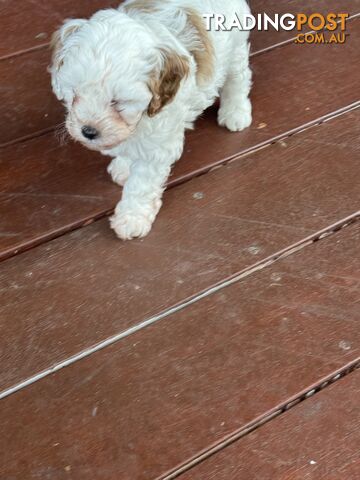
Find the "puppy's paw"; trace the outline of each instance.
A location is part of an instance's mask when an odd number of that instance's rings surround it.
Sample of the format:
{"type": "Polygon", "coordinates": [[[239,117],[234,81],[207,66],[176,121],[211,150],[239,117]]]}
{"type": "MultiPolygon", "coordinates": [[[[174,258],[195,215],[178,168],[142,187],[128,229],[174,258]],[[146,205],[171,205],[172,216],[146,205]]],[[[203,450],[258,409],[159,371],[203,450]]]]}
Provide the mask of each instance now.
{"type": "Polygon", "coordinates": [[[241,106],[237,107],[234,105],[226,105],[222,106],[219,110],[218,117],[218,121],[219,125],[227,128],[233,132],[240,131],[250,126],[252,122],[252,111],[250,99],[246,99],[246,101],[242,102],[241,106]]]}
{"type": "Polygon", "coordinates": [[[124,157],[115,157],[109,165],[107,169],[108,173],[111,175],[113,182],[123,187],[130,174],[130,170],[131,162],[130,160],[124,157]]]}
{"type": "Polygon", "coordinates": [[[115,232],[118,237],[123,240],[130,240],[134,238],[141,238],[146,236],[150,231],[153,223],[152,219],[148,216],[140,213],[130,212],[124,212],[120,213],[116,213],[111,217],[110,222],[111,227],[115,232]]]}

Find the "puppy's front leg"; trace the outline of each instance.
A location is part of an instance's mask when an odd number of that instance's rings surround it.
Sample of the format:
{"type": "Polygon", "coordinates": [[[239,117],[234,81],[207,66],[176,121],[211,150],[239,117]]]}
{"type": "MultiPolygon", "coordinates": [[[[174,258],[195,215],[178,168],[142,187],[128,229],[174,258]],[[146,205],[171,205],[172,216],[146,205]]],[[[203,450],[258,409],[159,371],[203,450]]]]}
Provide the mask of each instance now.
{"type": "Polygon", "coordinates": [[[172,164],[181,156],[183,148],[183,133],[180,139],[176,140],[165,146],[156,147],[148,157],[135,160],[131,166],[129,178],[124,186],[122,199],[117,206],[114,214],[111,220],[111,225],[120,239],[127,240],[137,237],[145,237],[150,231],[153,223],[162,205],[162,197],[166,182],[170,173],[172,164]]]}
{"type": "Polygon", "coordinates": [[[125,155],[120,155],[115,157],[109,165],[107,169],[108,172],[111,176],[113,181],[119,185],[123,187],[130,175],[130,170],[132,162],[131,158],[125,155]]]}

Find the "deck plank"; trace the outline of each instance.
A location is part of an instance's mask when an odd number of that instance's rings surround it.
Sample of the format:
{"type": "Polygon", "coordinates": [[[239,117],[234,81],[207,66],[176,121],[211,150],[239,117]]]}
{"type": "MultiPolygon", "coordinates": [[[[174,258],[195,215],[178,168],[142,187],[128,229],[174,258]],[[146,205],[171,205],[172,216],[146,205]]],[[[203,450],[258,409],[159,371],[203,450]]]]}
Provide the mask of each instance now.
{"type": "MultiPolygon", "coordinates": [[[[54,127],[62,122],[64,118],[64,109],[62,105],[55,97],[51,90],[51,82],[50,75],[47,71],[50,61],[51,53],[47,48],[25,55],[0,62],[2,89],[2,101],[0,107],[0,124],[3,132],[1,136],[0,146],[29,136],[36,136],[42,131],[54,127]]],[[[0,159],[8,154],[0,150],[0,159]]]]}
{"type": "MultiPolygon", "coordinates": [[[[360,226],[358,222],[224,289],[161,321],[6,398],[1,401],[0,477],[16,480],[36,476],[50,476],[55,480],[66,479],[69,471],[77,480],[90,477],[96,480],[129,479],[148,480],[157,478],[274,409],[350,362],[359,358],[360,332],[358,327],[359,273],[357,257],[360,238],[360,226]]],[[[107,318],[109,303],[101,303],[102,317],[89,308],[89,315],[98,317],[99,324],[107,318]]],[[[97,292],[89,277],[87,286],[90,296],[96,293],[99,304],[99,288],[108,288],[99,281],[97,292]]],[[[52,316],[51,328],[58,341],[62,341],[55,329],[60,318],[52,316]]],[[[84,335],[85,329],[78,324],[78,335],[84,335]]],[[[63,289],[63,296],[69,304],[72,300],[63,289]]],[[[114,289],[111,302],[117,302],[114,289]]],[[[58,283],[58,297],[62,289],[58,283]]],[[[124,313],[118,308],[118,316],[124,313]]]]}
{"type": "Polygon", "coordinates": [[[49,42],[53,31],[67,18],[87,17],[101,8],[113,7],[121,3],[113,0],[93,0],[90,2],[87,0],[51,0],[51,2],[44,0],[23,0],[19,2],[12,0],[2,0],[0,7],[0,57],[15,55],[21,52],[38,47],[49,42]]]}
{"type": "MultiPolygon", "coordinates": [[[[3,262],[0,274],[0,316],[2,320],[2,334],[0,341],[1,387],[5,388],[111,336],[132,327],[231,275],[356,211],[360,190],[358,176],[354,173],[358,170],[360,109],[292,137],[286,144],[277,144],[170,190],[166,193],[164,206],[150,235],[146,239],[123,243],[117,240],[109,228],[107,220],[103,220],[18,256],[3,262]]],[[[34,211],[33,222],[38,219],[34,211]]]]}
{"type": "MultiPolygon", "coordinates": [[[[312,48],[290,45],[255,58],[253,64],[255,72],[255,84],[252,96],[254,107],[254,122],[252,127],[238,134],[233,134],[217,126],[215,109],[210,109],[204,117],[198,121],[196,129],[188,134],[184,155],[177,165],[171,178],[172,183],[185,180],[250,149],[271,141],[279,135],[299,128],[312,121],[358,100],[358,93],[354,84],[356,75],[343,82],[349,64],[360,65],[357,59],[360,54],[355,42],[349,41],[347,45],[322,49],[321,57],[315,55],[312,48]],[[327,73],[336,65],[330,80],[327,73]],[[274,76],[274,82],[269,81],[274,76]]],[[[105,172],[106,158],[83,149],[72,143],[62,146],[52,133],[44,136],[0,150],[0,173],[2,180],[2,196],[0,207],[1,231],[7,233],[0,238],[0,257],[4,257],[77,227],[111,210],[120,196],[120,190],[113,186],[105,172]],[[35,211],[36,221],[32,221],[35,211]]],[[[353,20],[352,25],[355,29],[360,28],[360,21],[353,20]]]]}
{"type": "Polygon", "coordinates": [[[360,395],[360,372],[356,371],[274,420],[230,446],[180,477],[181,480],[223,480],[254,479],[323,480],[355,480],[359,479],[360,465],[359,455],[360,447],[360,409],[358,400],[360,395]]]}

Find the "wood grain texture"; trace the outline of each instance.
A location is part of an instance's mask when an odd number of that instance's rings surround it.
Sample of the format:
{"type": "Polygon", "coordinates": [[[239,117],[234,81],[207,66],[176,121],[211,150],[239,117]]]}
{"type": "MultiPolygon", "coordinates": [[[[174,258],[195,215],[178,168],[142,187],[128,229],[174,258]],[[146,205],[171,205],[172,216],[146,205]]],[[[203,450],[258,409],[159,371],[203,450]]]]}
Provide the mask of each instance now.
{"type": "MultiPolygon", "coordinates": [[[[314,49],[297,45],[290,45],[254,58],[255,84],[252,96],[254,107],[254,122],[252,127],[238,134],[233,134],[217,126],[215,109],[210,109],[204,117],[198,121],[195,131],[188,133],[184,156],[175,167],[170,183],[183,181],[250,149],[270,141],[278,136],[358,100],[358,92],[354,85],[355,76],[344,82],[348,64],[359,65],[356,60],[360,54],[354,42],[349,41],[345,46],[323,48],[321,57],[316,56],[314,49]],[[327,74],[334,67],[331,79],[327,74]]],[[[49,238],[77,227],[111,210],[120,196],[120,192],[104,172],[108,159],[71,144],[61,146],[53,133],[45,136],[0,150],[0,169],[2,189],[0,208],[1,231],[6,233],[0,237],[0,257],[9,256],[22,249],[28,248],[49,238]],[[85,190],[88,196],[97,198],[86,198],[81,194],[85,190]],[[36,211],[36,221],[32,220],[36,211]]],[[[360,21],[352,21],[353,28],[360,28],[360,21]]]]}
{"type": "MultiPolygon", "coordinates": [[[[47,69],[50,64],[51,53],[49,49],[41,49],[30,54],[8,59],[0,62],[2,97],[2,101],[0,105],[0,123],[2,131],[0,145],[29,136],[36,135],[43,130],[54,127],[62,122],[65,114],[63,106],[55,97],[51,90],[51,79],[47,69]]],[[[0,149],[0,158],[7,156],[7,152],[0,149]]]]}
{"type": "Polygon", "coordinates": [[[38,47],[49,42],[53,31],[60,26],[63,21],[68,18],[88,17],[93,13],[102,8],[114,7],[121,1],[101,0],[92,0],[91,2],[87,0],[53,0],[49,1],[43,0],[2,0],[0,4],[0,57],[15,55],[21,52],[38,47]]]}
{"type": "MultiPolygon", "coordinates": [[[[360,334],[358,326],[359,274],[357,256],[359,251],[360,227],[357,223],[290,256],[220,291],[165,319],[2,400],[1,405],[0,471],[2,478],[18,479],[51,476],[52,480],[66,479],[69,472],[78,480],[89,478],[103,480],[146,480],[155,479],[263,415],[359,356],[360,334]]],[[[96,293],[101,314],[90,308],[87,315],[98,318],[98,326],[108,318],[109,302],[116,303],[116,296],[101,304],[99,290],[107,287],[98,276],[98,290],[89,276],[87,283],[89,297],[96,293]]],[[[62,291],[70,308],[74,308],[72,297],[57,284],[57,297],[51,296],[51,303],[56,302],[62,291]]],[[[59,343],[64,339],[56,331],[60,316],[52,315],[51,328],[59,343]]],[[[85,329],[78,324],[78,335],[84,335],[85,329]]],[[[118,304],[118,317],[126,314],[118,304]]],[[[158,297],[159,282],[157,278],[156,293],[158,297]]],[[[50,253],[47,262],[55,260],[50,253]]],[[[73,285],[82,280],[73,278],[73,285]]],[[[69,275],[64,268],[61,275],[69,275]]],[[[68,316],[68,329],[72,321],[68,316]]],[[[33,343],[32,349],[40,353],[33,343]]],[[[137,302],[128,296],[130,303],[137,302]]]]}
{"type": "MultiPolygon", "coordinates": [[[[359,110],[292,137],[287,143],[274,145],[169,191],[165,196],[165,204],[151,233],[146,239],[123,243],[116,239],[106,219],[2,263],[0,274],[0,316],[2,320],[2,335],[0,339],[1,387],[5,388],[111,336],[127,329],[266,257],[356,211],[360,188],[357,175],[359,151],[359,110]]],[[[38,220],[34,211],[33,220],[38,220]]]]}
{"type": "Polygon", "coordinates": [[[360,473],[359,451],[360,447],[360,409],[359,405],[360,387],[360,372],[356,371],[279,417],[245,437],[180,477],[181,480],[235,480],[242,479],[255,480],[260,479],[299,480],[358,480],[360,473]]]}

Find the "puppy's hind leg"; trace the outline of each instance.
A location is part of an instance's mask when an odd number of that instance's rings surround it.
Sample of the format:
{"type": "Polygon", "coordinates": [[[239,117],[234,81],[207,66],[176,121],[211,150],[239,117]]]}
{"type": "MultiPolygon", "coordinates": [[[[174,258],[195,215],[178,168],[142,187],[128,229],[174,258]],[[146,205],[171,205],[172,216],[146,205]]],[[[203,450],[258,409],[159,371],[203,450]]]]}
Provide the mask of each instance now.
{"type": "Polygon", "coordinates": [[[227,127],[231,131],[240,131],[250,126],[252,121],[252,107],[249,97],[252,81],[252,74],[249,65],[249,45],[246,42],[235,50],[234,64],[230,66],[227,78],[220,96],[220,107],[218,115],[218,121],[219,125],[227,127]]]}

